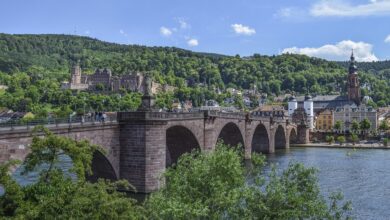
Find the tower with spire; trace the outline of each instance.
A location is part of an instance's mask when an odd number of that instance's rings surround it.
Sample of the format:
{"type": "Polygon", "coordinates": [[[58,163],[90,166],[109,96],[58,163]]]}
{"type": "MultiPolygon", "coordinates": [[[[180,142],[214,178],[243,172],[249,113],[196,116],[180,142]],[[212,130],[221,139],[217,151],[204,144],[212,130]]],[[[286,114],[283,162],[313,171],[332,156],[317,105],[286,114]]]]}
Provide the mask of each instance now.
{"type": "Polygon", "coordinates": [[[348,100],[353,101],[357,104],[355,105],[360,105],[361,99],[360,89],[360,85],[358,76],[356,63],[354,55],[353,50],[352,51],[349,67],[349,72],[347,80],[347,84],[348,88],[347,87],[348,95],[348,100]]]}

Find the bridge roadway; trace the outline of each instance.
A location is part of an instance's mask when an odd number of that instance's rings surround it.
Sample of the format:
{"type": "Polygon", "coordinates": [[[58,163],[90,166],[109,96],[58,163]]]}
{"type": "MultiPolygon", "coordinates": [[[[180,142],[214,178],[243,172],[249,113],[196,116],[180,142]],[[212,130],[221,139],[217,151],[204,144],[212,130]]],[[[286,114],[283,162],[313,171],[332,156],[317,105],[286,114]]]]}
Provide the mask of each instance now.
{"type": "MultiPolygon", "coordinates": [[[[172,113],[164,112],[138,111],[136,112],[117,112],[117,119],[106,122],[83,122],[54,124],[44,125],[55,133],[77,140],[88,139],[91,143],[101,145],[106,151],[106,155],[95,151],[92,166],[94,175],[88,178],[93,181],[98,178],[117,179],[126,179],[134,186],[138,192],[151,192],[158,189],[165,182],[161,176],[165,168],[176,162],[179,156],[194,149],[199,149],[203,151],[213,151],[218,140],[233,146],[240,144],[245,152],[245,157],[249,159],[252,152],[272,153],[277,149],[289,148],[290,143],[308,143],[308,128],[303,125],[297,125],[290,123],[288,119],[258,116],[254,114],[236,113],[227,113],[215,111],[203,111],[187,113],[172,113]]],[[[12,159],[18,159],[22,160],[27,156],[32,137],[31,130],[33,126],[0,127],[0,163],[12,159]]]]}

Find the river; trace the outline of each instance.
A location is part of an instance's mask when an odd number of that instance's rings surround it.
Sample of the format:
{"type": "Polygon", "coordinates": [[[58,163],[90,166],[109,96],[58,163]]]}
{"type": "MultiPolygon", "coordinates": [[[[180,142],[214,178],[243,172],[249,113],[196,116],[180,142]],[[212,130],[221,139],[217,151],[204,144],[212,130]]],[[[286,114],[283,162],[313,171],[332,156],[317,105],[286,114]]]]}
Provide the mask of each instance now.
{"type": "Polygon", "coordinates": [[[290,161],[300,162],[308,166],[314,167],[319,170],[318,175],[321,192],[326,196],[335,191],[341,190],[346,200],[352,201],[353,209],[352,213],[356,219],[373,219],[378,220],[390,218],[390,151],[378,149],[344,149],[312,148],[308,147],[306,148],[292,148],[288,150],[281,150],[272,155],[267,155],[267,159],[269,163],[277,163],[279,169],[286,168],[290,161]]]}
{"type": "MultiPolygon", "coordinates": [[[[268,162],[277,164],[279,169],[283,169],[287,167],[290,161],[300,162],[308,166],[314,167],[319,170],[318,175],[321,192],[326,196],[333,192],[340,190],[343,192],[346,200],[352,201],[353,209],[353,214],[356,219],[374,219],[378,220],[390,218],[390,151],[378,149],[360,149],[354,150],[350,149],[322,148],[316,148],[306,147],[304,148],[293,148],[286,150],[278,150],[275,154],[267,155],[268,162]]],[[[20,176],[20,168],[13,175],[23,186],[35,181],[37,177],[36,173],[31,173],[26,176],[20,176]]],[[[66,170],[71,166],[70,158],[61,158],[62,167],[66,170]]],[[[271,169],[268,165],[266,169],[271,169]]]]}

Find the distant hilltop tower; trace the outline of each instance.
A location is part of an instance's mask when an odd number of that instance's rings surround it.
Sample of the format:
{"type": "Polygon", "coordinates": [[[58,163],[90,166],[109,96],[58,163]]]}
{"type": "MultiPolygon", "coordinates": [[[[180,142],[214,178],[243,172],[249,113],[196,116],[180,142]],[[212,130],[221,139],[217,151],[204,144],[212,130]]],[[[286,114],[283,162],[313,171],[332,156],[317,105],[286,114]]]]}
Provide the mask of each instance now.
{"type": "Polygon", "coordinates": [[[79,60],[72,68],[71,73],[71,83],[74,84],[81,84],[81,69],[79,64],[79,60]]]}
{"type": "Polygon", "coordinates": [[[349,72],[347,81],[348,89],[348,100],[353,101],[358,105],[360,105],[361,98],[360,89],[360,85],[358,76],[356,63],[353,51],[352,49],[352,53],[350,59],[349,72]]]}

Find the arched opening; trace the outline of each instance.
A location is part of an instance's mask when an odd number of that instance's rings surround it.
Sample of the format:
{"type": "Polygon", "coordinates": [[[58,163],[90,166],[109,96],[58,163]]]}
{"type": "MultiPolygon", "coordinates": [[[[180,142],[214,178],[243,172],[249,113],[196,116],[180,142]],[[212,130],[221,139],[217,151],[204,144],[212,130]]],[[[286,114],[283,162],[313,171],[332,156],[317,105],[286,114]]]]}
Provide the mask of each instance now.
{"type": "Polygon", "coordinates": [[[178,159],[182,154],[190,152],[194,149],[200,149],[199,144],[196,138],[190,130],[182,126],[174,126],[166,130],[166,143],[167,147],[166,158],[166,167],[168,167],[172,165],[173,164],[177,163],[178,159]]]}
{"type": "Polygon", "coordinates": [[[262,124],[261,124],[256,127],[252,140],[251,149],[252,147],[252,152],[261,153],[269,153],[269,142],[268,133],[264,125],[262,124]]]}
{"type": "Polygon", "coordinates": [[[91,182],[96,182],[99,178],[111,180],[117,180],[117,177],[113,168],[111,164],[107,158],[99,151],[95,151],[93,155],[92,163],[91,167],[92,171],[92,175],[86,177],[87,180],[91,182]]]}
{"type": "Polygon", "coordinates": [[[294,129],[291,129],[289,138],[290,144],[296,144],[298,143],[297,138],[297,134],[296,129],[292,128],[294,129]]]}
{"type": "Polygon", "coordinates": [[[240,130],[237,125],[231,122],[227,124],[226,124],[221,131],[217,139],[223,141],[223,143],[232,146],[236,146],[240,143],[243,148],[244,146],[244,141],[240,130]]]}
{"type": "Polygon", "coordinates": [[[283,126],[279,125],[275,133],[275,149],[285,149],[286,147],[286,141],[285,132],[283,126]]]}

